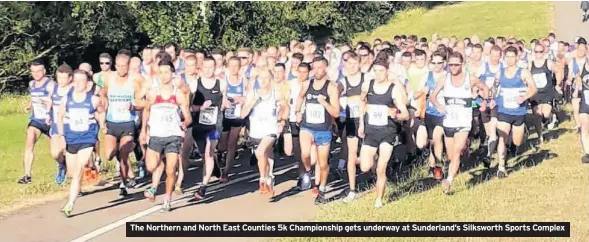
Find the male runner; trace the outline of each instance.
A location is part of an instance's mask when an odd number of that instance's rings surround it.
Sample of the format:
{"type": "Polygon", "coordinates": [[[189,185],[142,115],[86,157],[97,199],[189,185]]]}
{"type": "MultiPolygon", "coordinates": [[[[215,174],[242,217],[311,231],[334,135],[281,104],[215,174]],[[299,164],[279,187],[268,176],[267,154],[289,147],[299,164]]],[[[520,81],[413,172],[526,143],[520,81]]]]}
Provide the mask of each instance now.
{"type": "Polygon", "coordinates": [[[165,195],[162,207],[162,212],[168,212],[171,208],[171,200],[172,194],[176,180],[176,170],[183,137],[186,129],[192,121],[188,105],[188,99],[172,81],[175,69],[171,60],[163,60],[158,63],[159,69],[158,75],[159,83],[157,87],[152,88],[147,96],[147,105],[144,109],[143,116],[143,123],[141,131],[141,139],[145,139],[149,136],[148,147],[146,155],[146,167],[153,174],[151,188],[144,193],[146,197],[152,201],[155,200],[155,191],[158,187],[161,176],[164,170],[166,174],[165,189],[165,195]],[[166,161],[164,166],[161,160],[161,155],[165,155],[166,161]],[[183,114],[184,120],[183,123],[180,118],[180,112],[183,114]],[[149,134],[147,132],[149,128],[149,134]]]}
{"type": "Polygon", "coordinates": [[[223,127],[221,137],[219,143],[219,152],[225,152],[225,168],[220,179],[221,184],[229,181],[229,174],[233,167],[233,163],[236,158],[237,152],[237,144],[242,128],[244,125],[244,119],[240,118],[243,105],[246,99],[247,82],[239,75],[240,61],[238,58],[234,57],[229,59],[226,78],[219,80],[224,80],[227,85],[226,95],[227,99],[230,103],[230,107],[224,110],[223,127]]]}
{"type": "Polygon", "coordinates": [[[73,79],[73,87],[61,100],[57,117],[57,135],[66,146],[66,161],[69,173],[72,179],[70,186],[68,203],[63,207],[61,211],[66,217],[70,217],[73,210],[75,200],[80,192],[81,186],[82,172],[88,163],[94,147],[98,138],[98,133],[99,129],[96,118],[94,115],[96,111],[102,111],[103,107],[100,103],[100,98],[91,93],[86,91],[86,87],[89,74],[81,70],[77,70],[72,73],[73,79]]]}
{"type": "MultiPolygon", "coordinates": [[[[487,100],[486,110],[481,111],[481,118],[487,139],[486,145],[487,149],[487,155],[483,157],[482,163],[486,168],[490,168],[492,156],[497,147],[497,109],[494,107],[490,107],[487,100]]],[[[488,61],[485,62],[484,69],[482,67],[477,74],[478,78],[487,85],[488,91],[496,85],[496,76],[503,67],[503,64],[500,63],[502,52],[498,46],[492,46],[488,57],[488,61]]]]}
{"type": "MultiPolygon", "coordinates": [[[[283,133],[285,154],[288,156],[294,156],[295,160],[299,163],[299,177],[303,176],[305,171],[305,167],[301,159],[300,142],[299,140],[300,128],[297,122],[297,115],[295,110],[302,86],[309,81],[309,73],[311,68],[307,63],[302,63],[298,66],[296,78],[288,80],[289,90],[289,110],[290,112],[288,125],[284,134],[283,133]]],[[[300,187],[301,179],[298,185],[300,187]]]]}
{"type": "Polygon", "coordinates": [[[585,164],[589,164],[589,62],[586,62],[583,66],[580,74],[575,79],[575,86],[576,84],[575,92],[580,92],[574,95],[580,96],[579,117],[581,142],[582,150],[584,154],[581,161],[585,164]]]}
{"type": "Polygon", "coordinates": [[[29,82],[30,101],[25,109],[28,112],[32,111],[27,128],[24,157],[24,176],[18,180],[18,184],[27,184],[32,182],[31,175],[32,165],[34,158],[34,148],[41,134],[49,135],[50,128],[49,124],[50,118],[49,114],[50,106],[50,95],[52,90],[54,90],[55,83],[50,80],[50,78],[45,76],[46,72],[43,62],[38,61],[34,61],[30,66],[31,75],[33,80],[29,82]]]}
{"type": "MultiPolygon", "coordinates": [[[[537,45],[534,49],[534,54],[527,69],[531,74],[538,92],[532,99],[531,103],[534,115],[534,124],[536,132],[539,138],[538,141],[538,146],[545,141],[543,134],[543,127],[549,123],[554,123],[552,119],[552,105],[555,95],[554,96],[555,87],[552,81],[554,63],[543,56],[545,46],[537,45]]],[[[559,93],[562,93],[562,89],[560,89],[560,82],[558,79],[556,87],[559,93]]]]}
{"type": "Polygon", "coordinates": [[[247,99],[241,112],[242,119],[249,115],[250,123],[250,127],[249,136],[252,140],[254,146],[258,146],[255,149],[255,155],[257,159],[260,176],[259,183],[259,193],[266,194],[273,198],[274,194],[274,183],[275,179],[273,173],[274,163],[273,150],[272,148],[275,142],[277,135],[281,133],[289,113],[289,108],[286,104],[285,98],[282,93],[272,86],[272,75],[269,70],[264,70],[258,73],[259,88],[247,94],[247,99]]]}
{"type": "Polygon", "coordinates": [[[301,188],[305,190],[311,188],[311,181],[309,173],[311,166],[311,154],[312,150],[316,150],[318,163],[320,167],[320,184],[318,194],[315,201],[316,204],[325,203],[326,201],[325,197],[327,178],[329,172],[328,159],[332,135],[330,129],[332,123],[332,119],[339,117],[339,95],[337,85],[327,79],[327,68],[328,64],[326,58],[318,57],[313,61],[314,78],[307,83],[304,83],[295,107],[295,111],[297,114],[297,122],[300,123],[301,130],[300,135],[301,157],[305,168],[305,172],[301,179],[301,188]],[[305,102],[305,111],[303,116],[301,109],[303,102],[305,102]]]}
{"type": "Polygon", "coordinates": [[[427,129],[422,125],[425,112],[425,94],[422,89],[424,81],[427,77],[429,70],[426,59],[426,53],[422,50],[416,49],[414,52],[414,63],[411,63],[406,70],[407,81],[405,88],[408,97],[408,101],[410,117],[408,121],[404,123],[404,127],[405,141],[408,147],[407,148],[408,155],[407,159],[410,163],[417,155],[416,148],[421,151],[425,146],[427,141],[427,129]],[[417,139],[419,136],[419,143],[417,139]]]}
{"type": "Polygon", "coordinates": [[[343,201],[347,203],[352,202],[357,195],[356,184],[356,166],[359,160],[359,143],[360,139],[358,135],[358,130],[360,126],[361,108],[362,86],[367,81],[365,78],[365,74],[360,72],[360,57],[352,51],[348,51],[344,66],[344,70],[346,74],[345,78],[345,86],[344,97],[346,98],[345,115],[345,124],[347,144],[347,169],[349,185],[349,192],[343,201]]]}
{"type": "Polygon", "coordinates": [[[517,66],[517,62],[518,50],[514,47],[507,47],[504,52],[506,64],[506,67],[496,74],[495,84],[491,91],[491,96],[497,98],[491,101],[490,107],[493,108],[496,104],[498,113],[497,118],[498,122],[497,127],[499,135],[498,150],[498,159],[499,163],[497,176],[501,178],[507,177],[507,173],[505,165],[506,161],[506,145],[510,132],[512,135],[511,140],[516,147],[514,155],[518,155],[518,149],[521,145],[523,141],[525,128],[525,118],[527,110],[527,101],[537,93],[536,86],[530,72],[517,66]]]}
{"type": "Polygon", "coordinates": [[[444,114],[443,127],[444,125],[446,151],[450,160],[447,178],[442,181],[443,191],[446,195],[451,193],[451,185],[455,176],[457,175],[460,167],[460,160],[462,152],[467,143],[468,135],[472,125],[472,88],[476,87],[483,91],[482,94],[483,98],[487,99],[488,90],[487,86],[480,82],[478,78],[468,73],[463,72],[463,64],[464,60],[462,54],[458,52],[451,52],[448,64],[450,68],[450,72],[443,81],[438,82],[436,88],[430,97],[430,101],[436,106],[439,112],[444,114]],[[438,102],[438,96],[442,91],[445,99],[443,104],[438,102]]]}
{"type": "Polygon", "coordinates": [[[112,66],[112,58],[110,54],[106,53],[103,53],[99,55],[99,64],[101,71],[93,75],[93,81],[101,88],[103,88],[105,84],[105,76],[110,75],[112,66]]]}
{"type": "MultiPolygon", "coordinates": [[[[168,53],[172,59],[173,63],[175,67],[175,72],[178,73],[182,73],[184,70],[184,60],[179,57],[178,55],[179,49],[177,44],[175,43],[168,43],[164,48],[166,53],[168,53]]],[[[156,63],[156,65],[158,64],[160,63],[156,63]]]]}
{"type": "Polygon", "coordinates": [[[129,73],[129,67],[130,57],[127,51],[121,50],[116,59],[116,71],[106,76],[102,94],[102,101],[105,105],[106,111],[106,118],[102,120],[100,125],[105,134],[104,141],[104,151],[109,161],[116,157],[120,165],[120,174],[121,180],[119,197],[127,196],[126,186],[132,187],[136,184],[133,180],[128,180],[130,171],[129,153],[133,151],[135,145],[133,141],[136,131],[136,109],[140,108],[135,104],[137,100],[141,99],[142,86],[144,81],[142,76],[137,74],[129,73]]]}
{"type": "Polygon", "coordinates": [[[378,150],[378,155],[376,167],[377,178],[375,207],[378,208],[383,206],[382,200],[387,180],[386,173],[387,166],[397,140],[399,125],[395,122],[398,120],[408,120],[409,116],[404,88],[400,85],[396,85],[388,80],[388,63],[384,62],[376,62],[374,65],[375,79],[363,83],[361,90],[361,98],[358,136],[364,139],[360,153],[360,164],[362,172],[366,173],[370,171],[374,165],[375,155],[378,150]]]}
{"type": "Polygon", "coordinates": [[[61,141],[63,141],[62,137],[58,135],[57,123],[58,113],[62,98],[71,90],[72,74],[73,70],[69,65],[63,64],[57,68],[56,79],[57,83],[51,93],[51,123],[50,134],[51,138],[50,143],[50,152],[53,159],[57,161],[58,165],[58,172],[56,176],[56,183],[60,185],[66,180],[66,174],[67,170],[64,153],[66,144],[61,141]]]}
{"type": "MultiPolygon", "coordinates": [[[[571,70],[567,80],[566,85],[572,86],[573,79],[577,77],[580,73],[581,69],[587,61],[587,56],[586,58],[587,50],[587,41],[583,38],[579,38],[577,41],[576,55],[569,60],[568,65],[571,70]]],[[[579,123],[578,119],[580,100],[580,96],[573,96],[571,101],[573,108],[573,116],[575,120],[576,124],[576,128],[579,129],[579,123]]],[[[578,94],[580,92],[574,92],[578,94]]]]}
{"type": "Polygon", "coordinates": [[[198,117],[192,124],[192,134],[200,153],[204,159],[204,170],[202,185],[197,190],[194,195],[196,199],[201,199],[205,198],[207,186],[213,173],[218,177],[222,175],[216,163],[214,155],[216,146],[219,139],[222,128],[222,108],[228,104],[224,101],[227,83],[214,78],[215,66],[215,60],[210,57],[205,57],[202,68],[202,74],[198,81],[197,86],[192,103],[192,107],[198,117]]]}

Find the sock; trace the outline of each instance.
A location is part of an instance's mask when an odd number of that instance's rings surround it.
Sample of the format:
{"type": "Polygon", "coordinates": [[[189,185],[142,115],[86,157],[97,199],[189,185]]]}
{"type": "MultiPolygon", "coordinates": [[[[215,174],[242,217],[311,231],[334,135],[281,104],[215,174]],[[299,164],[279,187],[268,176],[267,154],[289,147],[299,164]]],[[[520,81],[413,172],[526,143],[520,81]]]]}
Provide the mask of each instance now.
{"type": "Polygon", "coordinates": [[[489,156],[487,157],[491,157],[493,153],[497,147],[497,140],[495,139],[493,140],[489,140],[488,151],[487,155],[489,156]]]}
{"type": "Polygon", "coordinates": [[[447,179],[450,183],[453,182],[453,176],[449,175],[447,178],[447,179]]]}

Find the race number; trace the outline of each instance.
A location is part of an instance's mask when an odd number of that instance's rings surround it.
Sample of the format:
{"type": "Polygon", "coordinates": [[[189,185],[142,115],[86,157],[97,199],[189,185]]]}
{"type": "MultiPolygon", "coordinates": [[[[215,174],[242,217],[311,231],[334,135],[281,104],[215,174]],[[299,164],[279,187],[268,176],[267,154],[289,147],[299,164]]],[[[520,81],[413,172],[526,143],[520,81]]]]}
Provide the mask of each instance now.
{"type": "Polygon", "coordinates": [[[306,122],[307,122],[311,124],[321,124],[325,122],[325,109],[322,105],[314,103],[307,103],[305,112],[306,122]]]}
{"type": "Polygon", "coordinates": [[[209,107],[201,111],[199,115],[199,123],[205,125],[215,125],[217,121],[218,112],[218,108],[216,107],[209,107]]]}
{"type": "Polygon", "coordinates": [[[519,107],[520,105],[518,101],[520,97],[521,90],[518,88],[503,88],[502,91],[503,104],[505,108],[510,109],[514,109],[519,107]]]}
{"type": "Polygon", "coordinates": [[[32,105],[33,111],[33,115],[35,119],[46,119],[47,117],[47,110],[44,104],[40,102],[33,102],[32,105]]]}
{"type": "Polygon", "coordinates": [[[69,111],[69,122],[68,122],[71,130],[75,132],[81,132],[88,131],[89,127],[89,113],[87,109],[79,108],[70,108],[69,111]]]}
{"type": "Polygon", "coordinates": [[[388,123],[388,107],[384,105],[369,105],[368,108],[368,123],[369,125],[378,126],[386,126],[388,123]]]}
{"type": "Polygon", "coordinates": [[[545,73],[538,73],[533,75],[533,79],[535,83],[537,88],[542,88],[546,87],[546,86],[548,82],[545,73]]]}
{"type": "Polygon", "coordinates": [[[111,114],[113,119],[118,121],[131,120],[131,113],[129,109],[129,108],[131,104],[130,102],[114,102],[108,107],[114,110],[111,114]]]}

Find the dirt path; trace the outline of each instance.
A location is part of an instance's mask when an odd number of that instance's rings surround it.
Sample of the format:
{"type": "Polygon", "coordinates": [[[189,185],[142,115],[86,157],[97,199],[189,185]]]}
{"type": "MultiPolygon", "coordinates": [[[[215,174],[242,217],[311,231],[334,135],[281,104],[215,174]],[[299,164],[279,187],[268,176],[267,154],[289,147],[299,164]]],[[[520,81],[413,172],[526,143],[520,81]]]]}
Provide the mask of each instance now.
{"type": "Polygon", "coordinates": [[[589,21],[582,23],[582,12],[580,9],[580,1],[559,1],[554,3],[554,9],[555,29],[556,39],[568,42],[573,42],[575,36],[581,36],[585,38],[589,38],[589,21]]]}

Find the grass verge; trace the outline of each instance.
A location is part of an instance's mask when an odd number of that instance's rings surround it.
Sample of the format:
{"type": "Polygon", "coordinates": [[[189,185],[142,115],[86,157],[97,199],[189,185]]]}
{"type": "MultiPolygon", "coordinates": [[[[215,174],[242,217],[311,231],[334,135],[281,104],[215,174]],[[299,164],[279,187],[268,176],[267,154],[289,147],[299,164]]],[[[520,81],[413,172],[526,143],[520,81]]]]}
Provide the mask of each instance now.
{"type": "Polygon", "coordinates": [[[393,17],[388,24],[380,27],[369,33],[362,33],[356,36],[355,41],[368,41],[372,43],[375,38],[392,41],[393,35],[410,34],[415,34],[421,37],[426,37],[431,41],[431,35],[435,32],[444,37],[455,35],[460,38],[469,37],[477,33],[481,38],[501,36],[507,37],[511,35],[529,42],[532,38],[545,37],[552,28],[552,2],[463,2],[455,4],[439,6],[428,11],[423,8],[417,8],[405,11],[393,17]]]}
{"type": "MultiPolygon", "coordinates": [[[[33,182],[31,184],[21,185],[16,182],[23,174],[23,161],[24,147],[26,135],[26,126],[28,123],[28,115],[22,114],[15,115],[0,115],[0,137],[4,137],[0,141],[0,179],[0,214],[12,211],[25,206],[46,200],[43,196],[50,195],[54,198],[63,197],[67,193],[69,186],[60,186],[55,183],[55,177],[57,170],[56,162],[51,157],[49,151],[49,139],[43,135],[39,140],[35,148],[35,158],[33,162],[32,175],[33,182]]],[[[103,162],[104,172],[101,176],[104,180],[114,175],[114,163],[108,162],[103,162]]]]}

